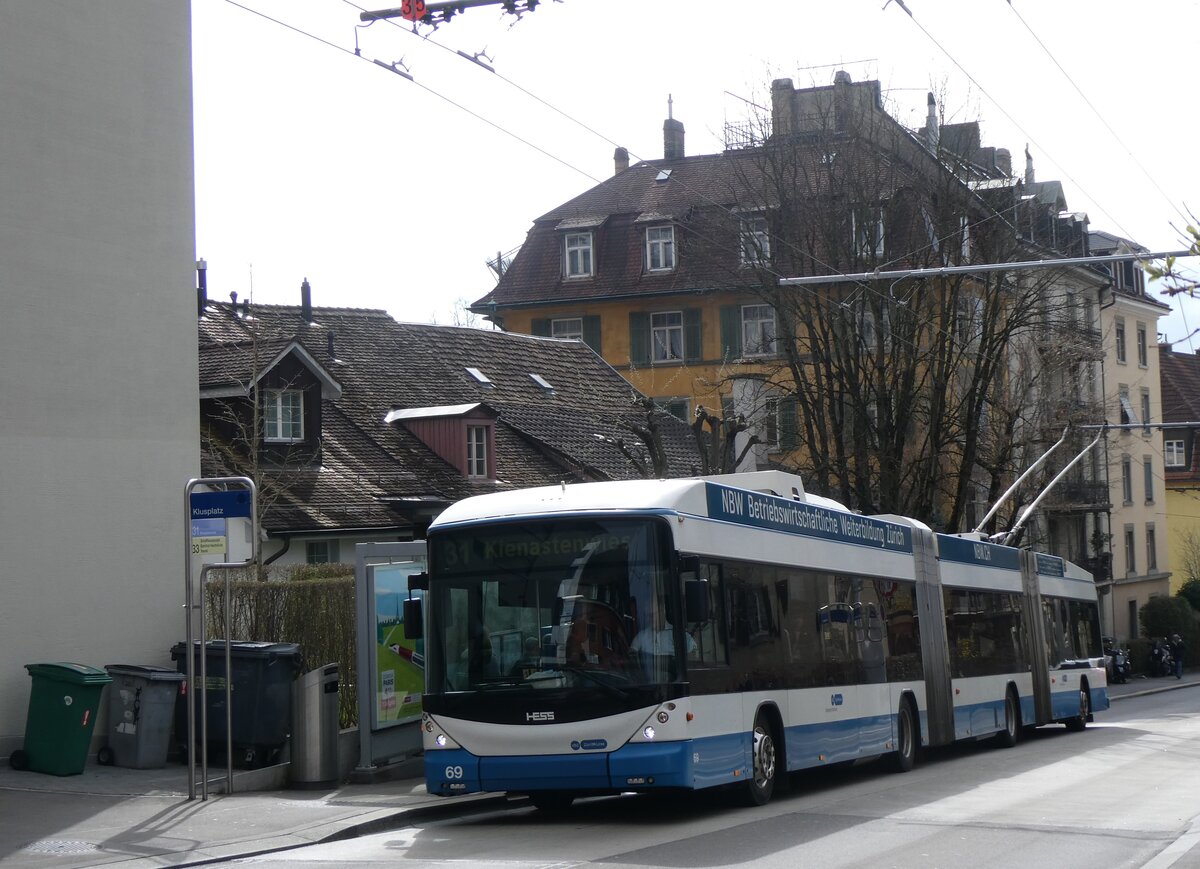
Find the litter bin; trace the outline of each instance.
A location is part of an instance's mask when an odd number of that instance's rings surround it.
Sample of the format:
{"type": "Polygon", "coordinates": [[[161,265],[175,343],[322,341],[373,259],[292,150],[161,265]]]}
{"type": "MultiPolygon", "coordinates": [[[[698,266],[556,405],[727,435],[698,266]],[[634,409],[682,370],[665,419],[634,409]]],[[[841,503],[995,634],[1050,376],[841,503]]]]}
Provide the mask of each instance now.
{"type": "MultiPolygon", "coordinates": [[[[253,769],[276,762],[288,738],[291,722],[292,684],[302,668],[302,656],[298,644],[242,641],[232,641],[231,646],[231,672],[229,676],[232,704],[229,710],[235,764],[247,769],[253,769]]],[[[210,640],[207,644],[207,729],[209,757],[224,757],[226,743],[225,640],[210,640]]],[[[175,701],[175,739],[186,753],[187,721],[186,689],[198,691],[201,649],[199,641],[193,641],[196,685],[187,685],[175,701]]],[[[185,644],[181,642],[172,647],[171,655],[180,673],[186,673],[187,663],[185,644]]],[[[195,739],[199,749],[203,708],[201,695],[196,693],[195,739]]]]}
{"type": "Polygon", "coordinates": [[[101,763],[139,769],[163,768],[166,764],[175,700],[186,677],[175,670],[156,666],[109,664],[104,668],[113,681],[108,693],[109,744],[98,753],[97,760],[101,763]]]}
{"type": "Polygon", "coordinates": [[[333,663],[304,674],[297,681],[295,687],[294,717],[291,748],[290,779],[293,785],[301,787],[322,787],[336,785],[339,778],[338,745],[339,725],[339,664],[333,663]]]}
{"type": "Polygon", "coordinates": [[[103,689],[112,679],[102,670],[78,663],[58,662],[25,665],[32,681],[23,749],[16,750],[10,757],[11,767],[62,776],[81,774],[84,769],[103,689]]]}

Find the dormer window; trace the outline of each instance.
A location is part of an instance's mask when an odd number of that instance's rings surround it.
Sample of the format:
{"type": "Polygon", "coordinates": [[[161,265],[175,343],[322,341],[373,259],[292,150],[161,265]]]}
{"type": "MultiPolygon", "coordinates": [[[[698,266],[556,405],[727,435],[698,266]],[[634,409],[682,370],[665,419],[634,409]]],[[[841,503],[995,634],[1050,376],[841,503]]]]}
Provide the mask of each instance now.
{"type": "Polygon", "coordinates": [[[264,437],[266,441],[292,443],[303,441],[304,437],[303,419],[304,393],[299,390],[269,390],[265,392],[264,411],[265,428],[264,437]]]}
{"type": "Polygon", "coordinates": [[[674,233],[674,225],[648,227],[646,231],[646,271],[666,271],[673,270],[675,266],[674,233]]]}
{"type": "Polygon", "coordinates": [[[565,275],[569,278],[591,277],[594,273],[593,268],[593,232],[584,232],[568,233],[565,237],[565,275]]]}
{"type": "Polygon", "coordinates": [[[488,430],[487,426],[467,425],[467,476],[473,478],[488,478],[488,430]]]}
{"type": "Polygon", "coordinates": [[[760,214],[743,216],[740,221],[740,240],[741,262],[743,266],[757,266],[770,264],[770,238],[768,224],[766,217],[760,214]]]}

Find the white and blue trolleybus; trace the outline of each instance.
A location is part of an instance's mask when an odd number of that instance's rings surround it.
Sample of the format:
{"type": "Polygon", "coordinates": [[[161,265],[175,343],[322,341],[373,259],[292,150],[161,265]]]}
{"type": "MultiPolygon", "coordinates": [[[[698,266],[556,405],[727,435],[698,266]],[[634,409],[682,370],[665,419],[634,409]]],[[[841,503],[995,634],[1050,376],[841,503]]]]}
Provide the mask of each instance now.
{"type": "Polygon", "coordinates": [[[1091,574],[1060,558],[993,544],[974,536],[939,535],[912,518],[856,515],[835,502],[805,493],[799,478],[779,471],[697,478],[573,484],[466,498],[443,512],[428,531],[429,572],[413,578],[405,622],[410,635],[423,634],[426,672],[422,726],[428,791],[441,796],[484,791],[528,794],[539,808],[562,807],[579,795],[732,787],[751,805],[769,801],[779,774],[886,755],[900,772],[912,768],[919,747],[987,737],[1012,747],[1023,728],[1059,722],[1077,731],[1108,704],[1095,586],[1091,574]]]}

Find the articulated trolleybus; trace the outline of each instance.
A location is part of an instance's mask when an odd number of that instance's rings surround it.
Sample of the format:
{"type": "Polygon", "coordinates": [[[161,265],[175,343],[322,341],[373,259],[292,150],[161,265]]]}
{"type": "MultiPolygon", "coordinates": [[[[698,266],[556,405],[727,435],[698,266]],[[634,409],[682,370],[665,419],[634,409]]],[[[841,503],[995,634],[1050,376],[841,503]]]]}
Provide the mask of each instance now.
{"type": "Polygon", "coordinates": [[[750,805],[769,801],[781,773],[887,755],[900,772],[912,768],[918,748],[992,736],[1001,747],[1015,745],[1022,728],[1058,722],[1079,731],[1108,701],[1095,589],[1091,575],[1063,559],[933,531],[911,518],[858,516],[833,501],[805,494],[799,478],[778,471],[699,478],[564,485],[474,497],[449,507],[429,529],[429,574],[412,577],[405,621],[411,634],[423,633],[427,680],[422,725],[428,791],[441,796],[492,790],[529,795],[539,808],[562,808],[579,795],[731,787],[750,805]]]}

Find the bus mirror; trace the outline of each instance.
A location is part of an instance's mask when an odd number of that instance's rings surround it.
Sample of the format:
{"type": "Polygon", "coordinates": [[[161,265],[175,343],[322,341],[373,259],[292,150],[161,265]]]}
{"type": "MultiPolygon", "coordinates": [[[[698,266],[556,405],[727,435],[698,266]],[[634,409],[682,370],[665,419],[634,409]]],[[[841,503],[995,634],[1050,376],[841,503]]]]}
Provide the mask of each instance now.
{"type": "Polygon", "coordinates": [[[408,589],[410,593],[417,590],[426,591],[429,589],[429,578],[428,573],[422,572],[413,574],[408,577],[408,589]]]}
{"type": "Polygon", "coordinates": [[[707,580],[697,579],[689,579],[684,582],[686,618],[688,623],[707,622],[710,617],[708,586],[707,580]]]}
{"type": "Polygon", "coordinates": [[[416,640],[423,638],[423,614],[422,601],[417,598],[410,598],[403,601],[404,634],[407,639],[416,640]]]}
{"type": "Polygon", "coordinates": [[[679,567],[681,575],[686,579],[694,579],[698,578],[700,567],[700,557],[694,556],[681,556],[679,559],[679,567]]]}

